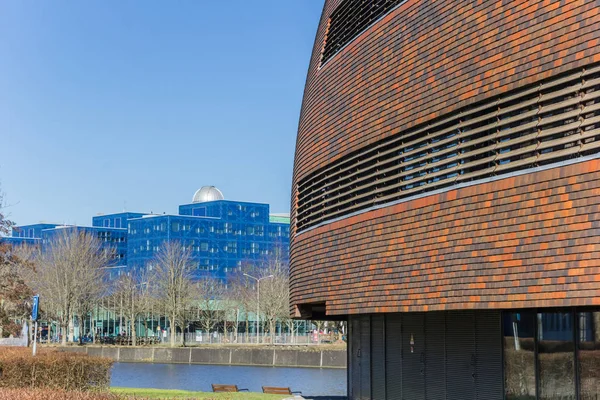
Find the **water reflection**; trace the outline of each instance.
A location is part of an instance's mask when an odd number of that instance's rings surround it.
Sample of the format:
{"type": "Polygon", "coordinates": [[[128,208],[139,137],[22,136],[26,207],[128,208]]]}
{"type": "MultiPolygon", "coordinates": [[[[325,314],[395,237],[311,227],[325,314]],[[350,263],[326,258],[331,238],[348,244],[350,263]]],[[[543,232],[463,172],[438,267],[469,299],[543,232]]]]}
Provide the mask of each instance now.
{"type": "Polygon", "coordinates": [[[302,391],[303,395],[320,396],[346,396],[346,369],[298,368],[274,367],[205,365],[126,363],[115,363],[112,373],[111,386],[120,387],[175,389],[210,392],[212,383],[235,384],[242,388],[246,388],[254,392],[262,392],[261,386],[282,386],[289,387],[293,390],[302,391]]]}
{"type": "Polygon", "coordinates": [[[538,331],[538,341],[540,388],[540,399],[549,400],[575,400],[574,349],[575,351],[573,321],[573,314],[569,312],[557,312],[553,313],[537,313],[538,331]]]}
{"type": "Polygon", "coordinates": [[[523,313],[507,313],[505,320],[504,354],[505,368],[505,390],[507,400],[531,400],[535,399],[536,390],[535,371],[534,335],[535,329],[535,314],[531,312],[523,313]]]}
{"type": "Polygon", "coordinates": [[[585,312],[577,314],[579,327],[579,358],[580,394],[581,400],[595,400],[600,398],[600,312],[585,312]]]}

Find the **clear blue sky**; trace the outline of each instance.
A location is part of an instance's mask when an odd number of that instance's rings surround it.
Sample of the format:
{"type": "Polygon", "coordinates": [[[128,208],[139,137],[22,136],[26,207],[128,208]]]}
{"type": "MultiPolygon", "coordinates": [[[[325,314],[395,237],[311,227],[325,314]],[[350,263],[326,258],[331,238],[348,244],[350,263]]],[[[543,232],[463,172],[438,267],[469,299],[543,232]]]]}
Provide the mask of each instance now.
{"type": "Polygon", "coordinates": [[[204,185],[219,186],[227,199],[270,203],[272,212],[288,212],[295,138],[308,63],[324,0],[145,1],[110,0],[2,0],[0,4],[0,185],[7,198],[9,218],[21,225],[43,221],[89,225],[94,214],[128,211],[176,213],[178,204],[189,203],[195,190],[204,185]]]}

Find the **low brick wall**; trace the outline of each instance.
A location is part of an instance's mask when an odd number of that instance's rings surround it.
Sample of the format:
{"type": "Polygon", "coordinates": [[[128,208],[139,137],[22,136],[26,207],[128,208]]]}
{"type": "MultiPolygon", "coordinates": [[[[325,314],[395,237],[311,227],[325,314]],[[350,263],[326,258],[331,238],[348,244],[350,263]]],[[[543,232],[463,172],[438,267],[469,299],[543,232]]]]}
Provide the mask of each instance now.
{"type": "Polygon", "coordinates": [[[346,368],[347,357],[345,350],[316,350],[292,349],[237,347],[215,348],[204,347],[180,348],[171,348],[155,347],[141,348],[110,346],[89,346],[75,347],[60,348],[65,351],[80,352],[95,356],[107,357],[119,362],[179,363],[222,365],[247,365],[270,366],[301,367],[346,368]]]}

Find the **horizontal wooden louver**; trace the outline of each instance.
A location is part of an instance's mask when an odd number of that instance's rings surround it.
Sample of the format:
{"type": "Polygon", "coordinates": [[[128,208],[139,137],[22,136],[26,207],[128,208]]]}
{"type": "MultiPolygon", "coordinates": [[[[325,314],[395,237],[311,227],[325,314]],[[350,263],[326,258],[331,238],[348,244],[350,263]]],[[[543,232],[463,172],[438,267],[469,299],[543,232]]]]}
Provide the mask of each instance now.
{"type": "Polygon", "coordinates": [[[555,79],[541,82],[527,88],[469,106],[425,124],[397,133],[334,162],[301,179],[298,184],[298,203],[296,222],[298,232],[333,219],[342,217],[375,206],[458,184],[567,160],[600,152],[600,66],[592,66],[555,79]]]}

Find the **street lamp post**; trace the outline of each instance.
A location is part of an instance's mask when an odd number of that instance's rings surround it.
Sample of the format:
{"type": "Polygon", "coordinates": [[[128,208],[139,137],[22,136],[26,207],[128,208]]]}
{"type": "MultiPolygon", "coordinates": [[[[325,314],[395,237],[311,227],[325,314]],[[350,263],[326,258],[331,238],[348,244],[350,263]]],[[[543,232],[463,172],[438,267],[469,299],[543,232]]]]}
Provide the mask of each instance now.
{"type": "Polygon", "coordinates": [[[272,278],[274,277],[273,275],[269,275],[261,278],[257,278],[253,276],[246,273],[242,274],[257,281],[257,305],[256,322],[255,320],[256,328],[256,332],[257,338],[256,342],[258,345],[259,341],[259,327],[260,327],[259,323],[260,301],[260,281],[264,279],[272,278]]]}

